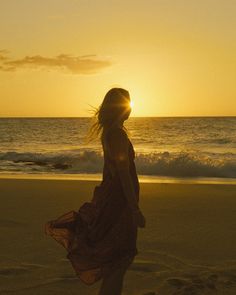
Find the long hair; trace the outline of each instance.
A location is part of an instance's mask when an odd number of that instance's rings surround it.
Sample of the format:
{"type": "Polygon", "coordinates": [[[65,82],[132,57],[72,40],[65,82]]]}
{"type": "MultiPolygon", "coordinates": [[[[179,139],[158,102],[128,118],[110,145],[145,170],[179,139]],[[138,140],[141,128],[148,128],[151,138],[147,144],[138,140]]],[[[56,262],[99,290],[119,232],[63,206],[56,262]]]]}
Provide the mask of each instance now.
{"type": "MultiPolygon", "coordinates": [[[[97,108],[93,107],[92,124],[87,135],[86,140],[87,143],[92,141],[92,140],[97,138],[101,138],[104,129],[109,129],[116,125],[117,123],[122,122],[127,119],[129,115],[131,110],[130,105],[130,96],[128,91],[122,88],[111,88],[106,94],[101,105],[97,108]]],[[[122,124],[122,128],[126,131],[128,130],[122,124]]]]}

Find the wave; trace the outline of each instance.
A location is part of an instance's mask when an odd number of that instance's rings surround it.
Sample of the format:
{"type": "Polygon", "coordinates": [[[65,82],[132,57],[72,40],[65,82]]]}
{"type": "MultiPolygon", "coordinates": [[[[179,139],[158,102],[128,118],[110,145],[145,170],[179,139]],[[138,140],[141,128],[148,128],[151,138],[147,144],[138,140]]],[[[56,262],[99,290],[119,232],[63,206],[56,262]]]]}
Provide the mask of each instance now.
{"type": "Polygon", "coordinates": [[[196,139],[197,143],[212,144],[221,145],[232,144],[236,144],[236,140],[234,138],[230,138],[224,137],[222,138],[211,138],[205,139],[204,137],[204,140],[201,139],[200,138],[198,143],[198,139],[196,139]]]}
{"type": "Polygon", "coordinates": [[[236,159],[228,154],[226,154],[224,158],[220,153],[217,158],[214,153],[212,157],[208,155],[195,153],[188,153],[184,152],[176,153],[162,152],[164,153],[152,153],[147,156],[143,154],[139,154],[136,161],[137,165],[137,169],[141,174],[165,176],[186,177],[221,177],[232,178],[236,177],[236,159]]]}
{"type": "MultiPolygon", "coordinates": [[[[198,152],[188,152],[170,153],[166,151],[161,153],[154,152],[150,153],[136,153],[136,157],[135,161],[138,174],[143,175],[185,177],[213,177],[236,178],[236,155],[231,153],[221,154],[211,153],[213,154],[206,154],[198,152]]],[[[102,152],[91,150],[74,150],[72,151],[37,153],[28,152],[24,153],[14,152],[5,152],[0,153],[0,171],[4,172],[14,166],[14,171],[18,171],[30,173],[37,171],[45,172],[66,173],[102,173],[103,165],[103,157],[102,152]]]]}
{"type": "Polygon", "coordinates": [[[94,151],[85,150],[85,151],[62,152],[34,153],[29,152],[25,153],[12,152],[0,153],[0,161],[10,161],[14,163],[23,163],[28,166],[33,165],[44,166],[46,171],[55,169],[56,170],[69,170],[71,174],[72,172],[85,173],[96,173],[100,172],[103,165],[103,158],[101,153],[94,151]]]}

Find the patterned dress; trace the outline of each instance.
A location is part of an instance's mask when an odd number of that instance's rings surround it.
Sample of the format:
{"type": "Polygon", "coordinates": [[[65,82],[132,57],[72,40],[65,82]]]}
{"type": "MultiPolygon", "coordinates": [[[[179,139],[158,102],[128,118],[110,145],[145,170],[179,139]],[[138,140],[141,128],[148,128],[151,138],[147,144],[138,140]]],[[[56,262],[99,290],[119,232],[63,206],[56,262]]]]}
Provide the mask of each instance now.
{"type": "Polygon", "coordinates": [[[139,184],[134,160],[135,154],[133,146],[126,133],[123,129],[117,127],[112,129],[107,133],[106,138],[110,147],[109,152],[102,140],[104,157],[103,178],[100,184],[95,187],[91,202],[86,202],[80,207],[78,211],[73,210],[62,215],[55,220],[48,221],[45,225],[45,233],[53,238],[59,243],[67,249],[67,258],[69,259],[76,274],[85,284],[90,285],[96,282],[124,262],[129,265],[138,253],[136,245],[137,237],[137,227],[134,223],[132,217],[132,213],[122,187],[121,183],[114,159],[115,153],[123,149],[122,145],[125,141],[128,146],[129,169],[138,202],[139,200],[139,184]]]}

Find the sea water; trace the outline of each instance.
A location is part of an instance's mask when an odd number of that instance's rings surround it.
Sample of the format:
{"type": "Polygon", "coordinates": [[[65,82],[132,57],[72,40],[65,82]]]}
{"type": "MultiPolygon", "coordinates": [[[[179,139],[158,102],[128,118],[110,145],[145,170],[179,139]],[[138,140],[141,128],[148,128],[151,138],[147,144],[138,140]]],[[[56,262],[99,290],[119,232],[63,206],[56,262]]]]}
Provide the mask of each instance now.
{"type": "MultiPolygon", "coordinates": [[[[138,175],[152,179],[157,177],[181,178],[201,177],[206,178],[236,179],[236,117],[130,117],[124,124],[129,132],[129,137],[133,144],[136,155],[135,161],[138,175]]],[[[18,174],[29,175],[39,174],[44,175],[72,175],[76,176],[89,175],[97,175],[101,177],[103,166],[103,153],[99,138],[86,145],[84,140],[91,124],[91,118],[0,118],[0,174],[14,175],[18,174]]]]}

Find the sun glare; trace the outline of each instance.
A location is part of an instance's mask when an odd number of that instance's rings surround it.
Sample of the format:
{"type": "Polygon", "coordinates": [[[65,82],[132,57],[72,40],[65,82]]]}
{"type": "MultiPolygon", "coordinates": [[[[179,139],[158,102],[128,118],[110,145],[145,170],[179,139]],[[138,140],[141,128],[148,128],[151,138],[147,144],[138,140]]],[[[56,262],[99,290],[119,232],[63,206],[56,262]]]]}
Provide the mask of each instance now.
{"type": "Polygon", "coordinates": [[[131,99],[130,103],[130,107],[133,108],[134,104],[134,103],[131,99]]]}

